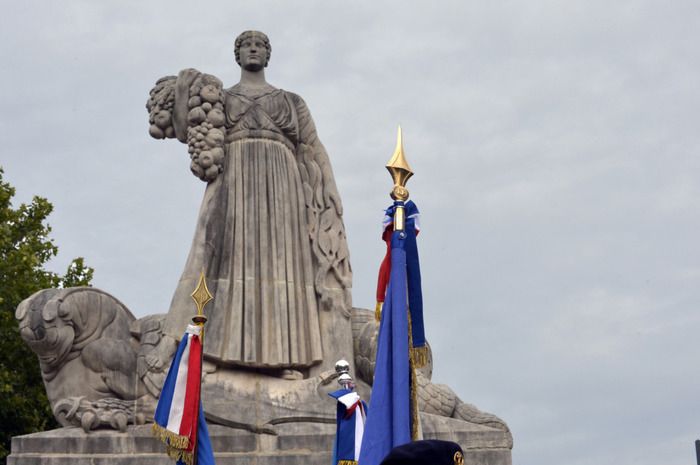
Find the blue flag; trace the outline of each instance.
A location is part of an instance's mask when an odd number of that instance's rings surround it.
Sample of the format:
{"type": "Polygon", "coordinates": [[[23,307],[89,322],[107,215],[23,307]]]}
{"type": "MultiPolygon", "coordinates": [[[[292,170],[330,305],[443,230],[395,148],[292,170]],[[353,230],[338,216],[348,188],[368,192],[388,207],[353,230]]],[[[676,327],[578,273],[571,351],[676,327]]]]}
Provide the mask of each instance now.
{"type": "MultiPolygon", "coordinates": [[[[407,273],[407,246],[412,253],[415,246],[415,223],[409,215],[405,231],[392,231],[391,244],[391,270],[381,316],[373,387],[360,454],[359,465],[379,465],[383,458],[395,447],[412,441],[413,422],[415,405],[412,401],[412,369],[410,359],[411,346],[409,331],[409,293],[415,293],[416,289],[409,289],[410,278],[407,273]]],[[[414,205],[406,205],[407,210],[415,209],[414,205]]],[[[422,310],[419,324],[422,333],[422,310]]],[[[418,274],[416,286],[420,287],[420,278],[418,274]]],[[[417,260],[417,252],[415,257],[409,257],[409,261],[417,260]]],[[[393,209],[388,209],[387,214],[393,213],[393,209]]]]}

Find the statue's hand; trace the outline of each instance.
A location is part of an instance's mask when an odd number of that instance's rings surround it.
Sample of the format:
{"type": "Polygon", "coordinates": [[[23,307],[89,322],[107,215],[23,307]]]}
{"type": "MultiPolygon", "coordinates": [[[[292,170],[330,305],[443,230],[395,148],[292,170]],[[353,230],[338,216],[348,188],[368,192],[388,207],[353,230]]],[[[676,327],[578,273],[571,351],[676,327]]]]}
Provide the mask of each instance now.
{"type": "Polygon", "coordinates": [[[194,69],[187,69],[180,72],[179,76],[167,76],[158,80],[151,91],[146,107],[149,112],[149,134],[156,139],[175,138],[187,144],[191,160],[190,168],[194,175],[206,182],[212,182],[223,170],[225,125],[223,82],[214,76],[202,73],[194,69]]]}

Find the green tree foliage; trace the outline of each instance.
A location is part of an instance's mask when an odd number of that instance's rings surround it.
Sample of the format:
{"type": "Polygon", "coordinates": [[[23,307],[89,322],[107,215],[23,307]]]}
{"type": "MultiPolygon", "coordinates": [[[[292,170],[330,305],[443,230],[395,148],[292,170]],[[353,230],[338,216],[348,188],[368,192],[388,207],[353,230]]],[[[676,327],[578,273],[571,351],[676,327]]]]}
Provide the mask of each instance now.
{"type": "Polygon", "coordinates": [[[51,228],[45,221],[54,208],[46,199],[35,196],[30,204],[22,204],[14,210],[11,202],[16,190],[2,179],[4,171],[0,168],[0,463],[4,464],[10,449],[10,440],[13,436],[50,429],[58,426],[51,412],[41,376],[37,358],[21,340],[14,314],[17,305],[36,291],[47,288],[85,286],[90,284],[94,270],[85,265],[82,258],[75,259],[69,266],[65,274],[61,275],[44,269],[44,265],[59,252],[50,236],[51,228]]]}

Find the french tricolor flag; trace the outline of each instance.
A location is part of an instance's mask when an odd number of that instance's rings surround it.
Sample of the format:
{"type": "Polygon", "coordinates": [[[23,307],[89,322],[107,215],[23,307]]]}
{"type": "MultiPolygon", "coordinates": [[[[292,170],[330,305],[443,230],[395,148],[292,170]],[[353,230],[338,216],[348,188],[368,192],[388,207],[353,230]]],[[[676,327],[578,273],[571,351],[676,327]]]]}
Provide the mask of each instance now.
{"type": "Polygon", "coordinates": [[[201,334],[202,326],[189,325],[179,345],[166,379],[156,408],[155,417],[154,432],[166,445],[166,451],[171,458],[187,465],[215,465],[214,459],[200,398],[201,380],[202,354],[201,334]]]}
{"type": "Polygon", "coordinates": [[[360,449],[362,441],[367,408],[366,404],[362,401],[357,393],[348,389],[342,389],[328,394],[337,400],[337,423],[336,437],[334,445],[332,465],[356,465],[360,455],[360,449]]]}

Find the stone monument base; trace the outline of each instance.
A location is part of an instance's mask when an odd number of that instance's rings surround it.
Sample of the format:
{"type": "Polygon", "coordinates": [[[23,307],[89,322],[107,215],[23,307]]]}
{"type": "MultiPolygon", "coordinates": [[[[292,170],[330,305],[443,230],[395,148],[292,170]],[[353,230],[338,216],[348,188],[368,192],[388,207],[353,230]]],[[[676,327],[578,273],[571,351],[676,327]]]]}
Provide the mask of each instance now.
{"type": "MultiPolygon", "coordinates": [[[[6,461],[8,465],[170,465],[175,462],[165,454],[163,444],[152,435],[150,425],[129,426],[125,433],[111,430],[99,430],[87,434],[80,428],[72,427],[14,437],[12,441],[11,454],[6,461]]],[[[276,425],[271,427],[275,434],[258,434],[218,425],[210,425],[209,429],[217,465],[330,465],[335,424],[296,422],[276,425]]],[[[443,439],[457,442],[464,448],[464,465],[511,465],[511,441],[509,435],[502,430],[429,414],[420,414],[426,439],[443,439]]]]}

